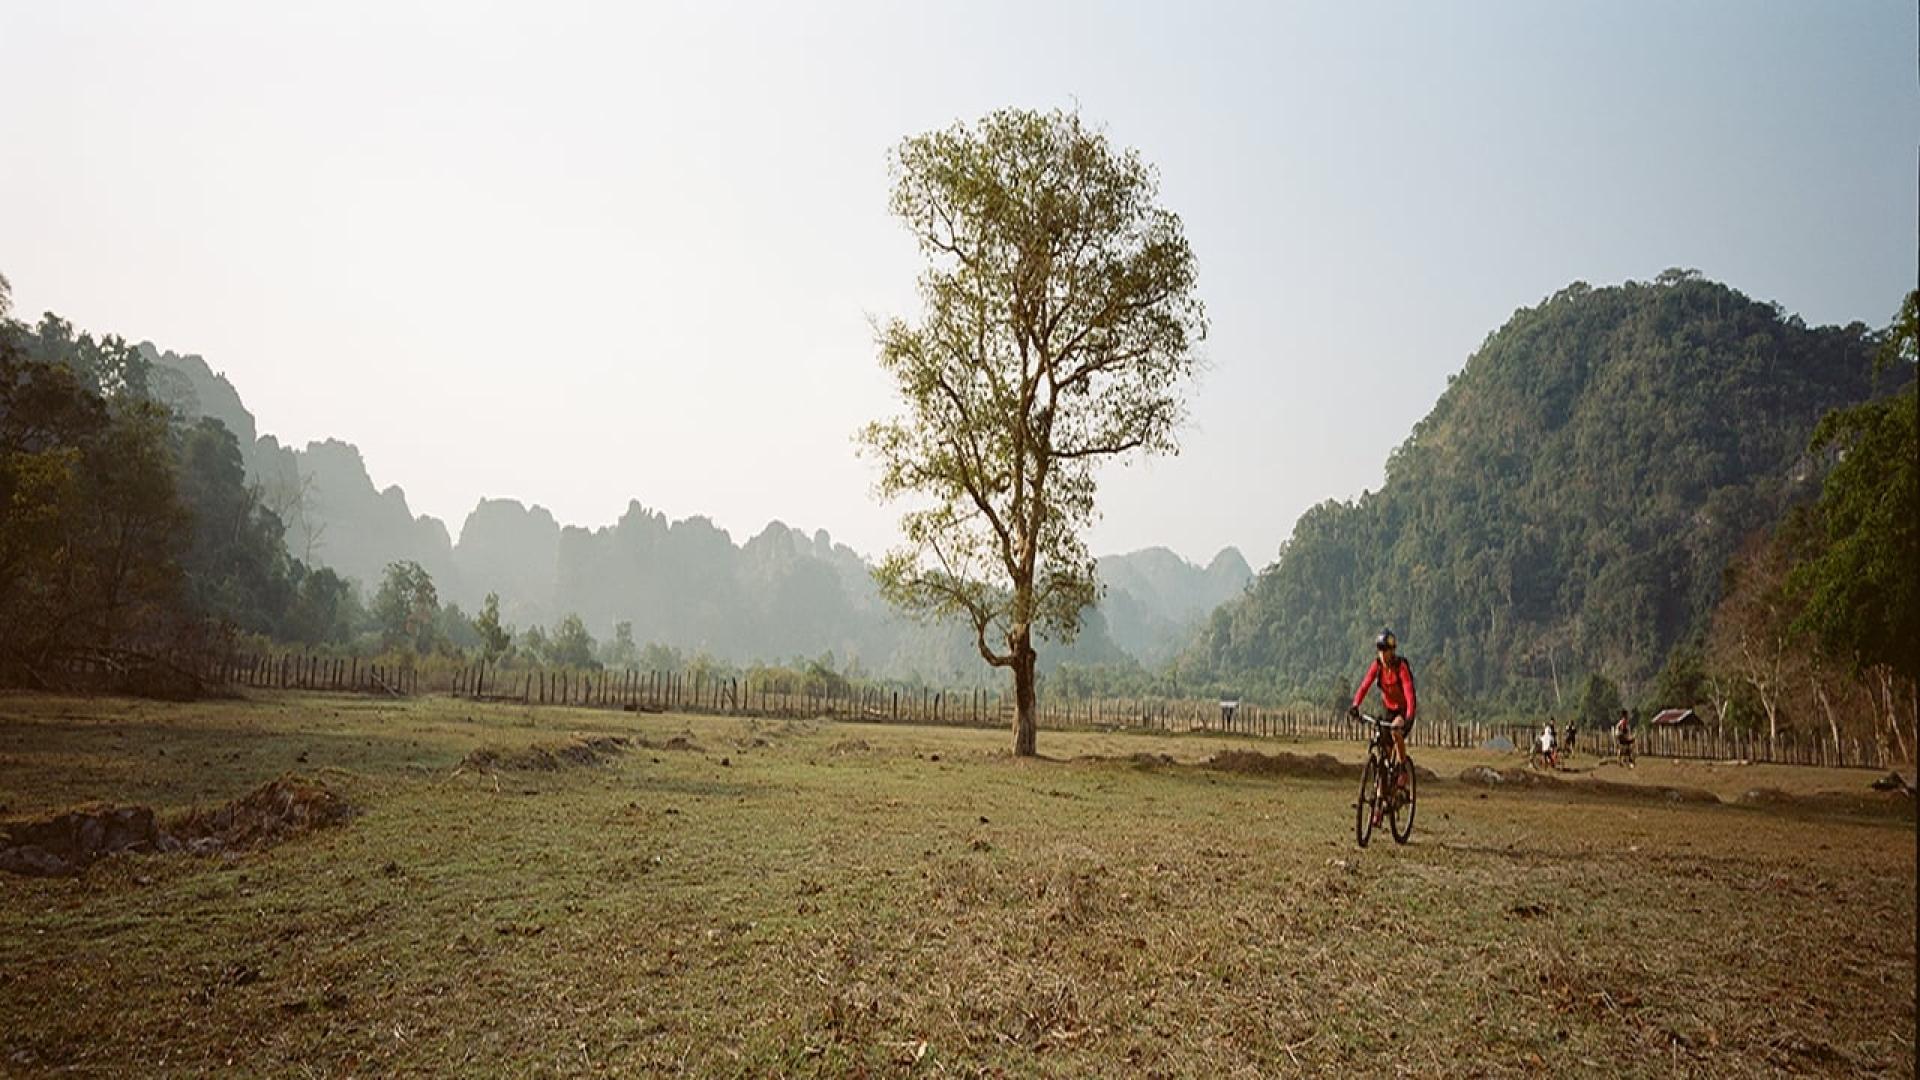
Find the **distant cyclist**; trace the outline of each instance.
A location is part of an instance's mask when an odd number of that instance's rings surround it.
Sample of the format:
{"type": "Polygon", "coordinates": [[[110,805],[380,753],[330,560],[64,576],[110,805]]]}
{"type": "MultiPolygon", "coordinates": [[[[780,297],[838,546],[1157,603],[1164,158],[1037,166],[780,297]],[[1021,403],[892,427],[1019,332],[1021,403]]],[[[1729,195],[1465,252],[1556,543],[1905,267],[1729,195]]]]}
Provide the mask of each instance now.
{"type": "Polygon", "coordinates": [[[1557,730],[1553,720],[1549,716],[1536,740],[1538,752],[1541,758],[1548,767],[1557,769],[1559,765],[1557,750],[1557,730]]]}
{"type": "Polygon", "coordinates": [[[1629,711],[1622,708],[1614,728],[1617,751],[1621,759],[1628,764],[1632,764],[1634,739],[1629,711]]]}
{"type": "MultiPolygon", "coordinates": [[[[1396,765],[1407,765],[1405,739],[1415,721],[1416,703],[1414,679],[1409,663],[1397,654],[1397,638],[1389,627],[1381,631],[1375,642],[1377,655],[1356,692],[1349,710],[1349,715],[1358,718],[1360,706],[1373,686],[1378,684],[1386,719],[1392,720],[1392,737],[1396,765]]],[[[1404,767],[1400,771],[1399,787],[1407,785],[1404,767]]]]}

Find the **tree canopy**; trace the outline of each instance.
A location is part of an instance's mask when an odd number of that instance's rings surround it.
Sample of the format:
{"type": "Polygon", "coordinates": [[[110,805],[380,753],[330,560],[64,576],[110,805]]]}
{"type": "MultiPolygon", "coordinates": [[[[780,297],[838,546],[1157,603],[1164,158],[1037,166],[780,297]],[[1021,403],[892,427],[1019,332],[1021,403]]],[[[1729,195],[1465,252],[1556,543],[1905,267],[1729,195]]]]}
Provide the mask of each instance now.
{"type": "Polygon", "coordinates": [[[1127,453],[1171,453],[1206,319],[1195,291],[1195,265],[1178,217],[1157,204],[1158,179],[1134,151],[1117,149],[1072,113],[1006,110],[978,122],[908,138],[894,154],[892,211],[913,234],[929,265],[919,280],[923,310],[918,320],[892,319],[879,329],[880,364],[894,382],[905,412],[866,427],[861,440],[879,466],[881,496],[916,500],[901,522],[906,541],[876,571],[883,592],[895,605],[930,618],[964,620],[985,663],[1013,670],[1016,700],[1016,753],[1033,754],[1034,638],[1070,641],[1097,593],[1094,564],[1081,536],[1095,515],[1096,465],[1127,453]]]}
{"type": "Polygon", "coordinates": [[[230,626],[263,631],[277,628],[292,600],[292,568],[284,554],[278,520],[260,507],[237,465],[231,436],[217,424],[182,425],[163,401],[170,382],[139,350],[112,336],[96,338],[49,314],[32,328],[12,319],[6,290],[0,288],[0,528],[0,623],[10,629],[0,647],[0,666],[34,671],[55,653],[79,647],[138,647],[199,637],[210,615],[230,626]]]}
{"type": "Polygon", "coordinates": [[[1805,593],[1805,604],[1797,619],[1799,627],[1816,635],[1826,650],[1856,667],[1891,666],[1909,681],[1920,680],[1920,522],[1920,436],[1915,432],[1920,400],[1916,400],[1915,363],[1920,350],[1920,292],[1908,294],[1882,355],[1882,366],[1905,374],[1905,387],[1899,394],[1827,415],[1813,434],[1813,449],[1835,451],[1839,457],[1824,485],[1817,505],[1827,542],[1818,554],[1793,569],[1793,584],[1805,593]]]}

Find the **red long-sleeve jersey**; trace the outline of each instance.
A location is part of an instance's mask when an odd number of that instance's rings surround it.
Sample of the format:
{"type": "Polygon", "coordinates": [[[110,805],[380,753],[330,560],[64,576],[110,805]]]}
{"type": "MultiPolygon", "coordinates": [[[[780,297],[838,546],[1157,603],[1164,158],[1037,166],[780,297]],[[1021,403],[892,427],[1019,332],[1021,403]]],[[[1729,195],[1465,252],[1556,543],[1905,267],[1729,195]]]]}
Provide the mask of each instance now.
{"type": "Polygon", "coordinates": [[[1384,669],[1379,659],[1373,661],[1353,699],[1353,706],[1358,709],[1371,688],[1378,682],[1383,703],[1388,711],[1402,714],[1409,721],[1414,720],[1416,708],[1415,684],[1410,665],[1404,658],[1395,657],[1390,669],[1384,669]]]}

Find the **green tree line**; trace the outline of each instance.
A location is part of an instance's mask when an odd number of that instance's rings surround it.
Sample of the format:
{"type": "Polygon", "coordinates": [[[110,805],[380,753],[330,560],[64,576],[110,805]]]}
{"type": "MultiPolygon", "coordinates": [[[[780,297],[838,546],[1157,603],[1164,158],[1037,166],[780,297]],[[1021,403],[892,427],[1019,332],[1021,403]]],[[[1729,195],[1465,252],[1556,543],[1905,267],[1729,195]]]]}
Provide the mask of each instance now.
{"type": "Polygon", "coordinates": [[[441,599],[432,576],[414,560],[392,561],[370,599],[333,569],[309,564],[287,553],[284,523],[248,480],[238,441],[221,421],[173,406],[184,394],[177,374],[119,336],[86,334],[52,313],[30,325],[13,318],[10,287],[0,276],[0,555],[0,678],[30,682],[66,653],[104,648],[140,651],[219,649],[243,639],[371,652],[466,655],[585,667],[608,661],[641,663],[628,623],[617,628],[611,654],[600,649],[577,614],[565,617],[548,632],[535,626],[520,634],[501,624],[496,594],[476,619],[441,599]]]}
{"type": "Polygon", "coordinates": [[[173,387],[140,351],[114,335],[95,337],[50,314],[31,326],[12,318],[10,289],[0,277],[0,508],[0,624],[7,628],[0,661],[17,672],[35,670],[61,651],[82,647],[149,648],[204,644],[210,636],[248,632],[311,644],[343,638],[359,616],[350,585],[331,570],[313,568],[286,555],[283,525],[247,484],[237,441],[218,420],[181,421],[165,402],[173,387]]]}

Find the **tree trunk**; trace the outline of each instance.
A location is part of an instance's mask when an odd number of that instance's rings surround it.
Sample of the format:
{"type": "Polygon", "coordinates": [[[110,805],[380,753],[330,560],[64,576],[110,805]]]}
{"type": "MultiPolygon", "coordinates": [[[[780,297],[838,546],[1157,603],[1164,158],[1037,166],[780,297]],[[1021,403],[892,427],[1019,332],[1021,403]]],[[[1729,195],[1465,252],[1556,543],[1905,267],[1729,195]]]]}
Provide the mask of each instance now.
{"type": "Polygon", "coordinates": [[[1814,691],[1828,721],[1837,761],[1842,752],[1841,736],[1830,700],[1823,685],[1816,674],[1813,681],[1814,691]]]}
{"type": "Polygon", "coordinates": [[[1549,644],[1548,659],[1549,659],[1556,710],[1564,708],[1557,672],[1557,663],[1554,652],[1554,647],[1549,644]]]}
{"type": "Polygon", "coordinates": [[[1012,642],[1014,658],[1013,666],[1016,704],[1014,754],[1019,757],[1031,757],[1036,755],[1036,736],[1037,730],[1035,668],[1037,655],[1031,644],[1030,635],[1022,633],[1012,642]]]}
{"type": "Polygon", "coordinates": [[[1907,760],[1908,756],[1906,743],[1899,722],[1894,690],[1894,675],[1891,667],[1882,664],[1877,670],[1889,729],[1891,733],[1893,745],[1889,748],[1897,753],[1899,760],[1907,760]]]}
{"type": "Polygon", "coordinates": [[[1723,689],[1718,679],[1708,678],[1708,684],[1712,697],[1711,704],[1716,716],[1716,722],[1723,727],[1728,725],[1730,721],[1729,712],[1731,701],[1731,694],[1729,690],[1723,689]]]}

